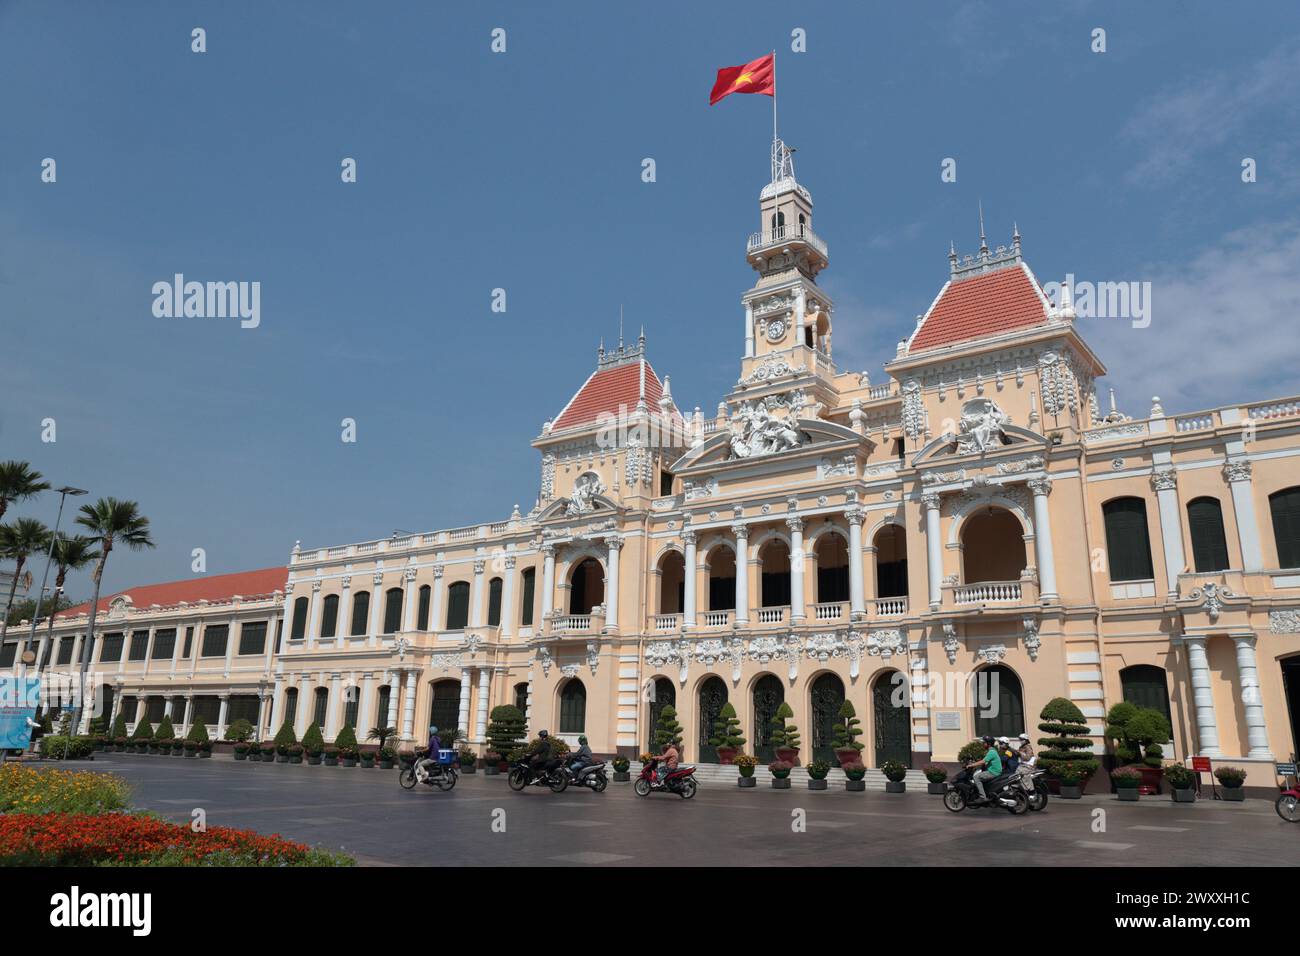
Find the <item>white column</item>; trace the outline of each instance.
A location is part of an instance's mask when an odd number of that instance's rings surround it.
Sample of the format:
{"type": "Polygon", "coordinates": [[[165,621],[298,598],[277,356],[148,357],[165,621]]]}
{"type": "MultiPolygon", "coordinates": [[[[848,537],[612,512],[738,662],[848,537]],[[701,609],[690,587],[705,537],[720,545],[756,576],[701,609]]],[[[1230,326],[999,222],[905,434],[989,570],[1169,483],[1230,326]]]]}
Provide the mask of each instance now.
{"type": "Polygon", "coordinates": [[[224,739],[224,735],[226,728],[228,715],[229,693],[224,691],[220,696],[219,714],[217,726],[215,734],[215,739],[220,740],[224,739]]]}
{"type": "Polygon", "coordinates": [[[804,619],[806,614],[804,590],[805,562],[803,535],[803,520],[796,515],[786,518],[786,523],[791,533],[791,621],[804,619]]]}
{"type": "Polygon", "coordinates": [[[754,328],[752,304],[746,303],[744,307],[745,358],[750,358],[754,356],[754,328]]]}
{"type": "MultiPolygon", "coordinates": [[[[176,622],[175,629],[176,633],[171,664],[171,669],[170,676],[174,677],[184,641],[185,631],[185,625],[180,622],[176,622]]],[[[79,656],[74,659],[79,659],[79,656]]]]}
{"type": "Polygon", "coordinates": [[[145,658],[142,664],[142,675],[147,675],[149,670],[156,638],[157,624],[151,624],[148,630],[148,635],[146,649],[145,658]]]}
{"type": "Polygon", "coordinates": [[[388,708],[381,726],[391,726],[395,728],[399,725],[400,719],[399,705],[400,701],[400,673],[394,669],[388,676],[389,695],[388,700],[388,708]]]}
{"type": "Polygon", "coordinates": [[[181,722],[181,726],[178,730],[178,737],[188,733],[192,721],[193,709],[193,695],[192,692],[185,694],[185,704],[181,722]]]}
{"type": "Polygon", "coordinates": [[[442,564],[438,564],[433,567],[434,579],[431,596],[431,606],[429,624],[429,631],[437,631],[442,629],[442,614],[444,590],[442,584],[442,580],[445,568],[442,564]]]}
{"type": "Polygon", "coordinates": [[[189,678],[193,680],[197,667],[197,663],[200,658],[204,630],[206,625],[201,619],[196,619],[193,628],[191,652],[189,659],[189,678]]]}
{"type": "Polygon", "coordinates": [[[415,701],[417,689],[417,675],[414,669],[406,671],[405,696],[403,703],[402,724],[402,731],[403,739],[409,740],[413,739],[413,730],[415,701]]]}
{"type": "Polygon", "coordinates": [[[476,721],[475,738],[477,742],[482,743],[486,738],[491,670],[487,667],[483,667],[479,669],[478,692],[478,697],[476,709],[476,721]]]}
{"type": "Polygon", "coordinates": [[[340,727],[339,715],[341,698],[340,684],[341,680],[341,673],[331,673],[325,727],[321,728],[323,734],[327,740],[332,740],[337,734],[340,727]]]}
{"type": "Polygon", "coordinates": [[[606,538],[607,551],[606,612],[606,630],[617,632],[619,625],[619,557],[623,542],[622,538],[617,535],[611,535],[606,538]]]}
{"type": "Polygon", "coordinates": [[[860,619],[865,616],[864,577],[862,554],[862,524],[866,513],[859,507],[846,509],[845,516],[849,525],[849,571],[851,619],[860,619]]]}
{"type": "Polygon", "coordinates": [[[804,289],[801,287],[795,290],[795,322],[798,335],[798,344],[802,345],[805,341],[804,332],[806,313],[806,294],[804,289]]]}
{"type": "Polygon", "coordinates": [[[1054,555],[1048,498],[1052,483],[1050,478],[1044,477],[1030,480],[1028,484],[1033,495],[1033,506],[1036,560],[1040,589],[1040,598],[1058,598],[1055,572],[1054,555]]]}
{"type": "Polygon", "coordinates": [[[323,601],[320,596],[320,592],[322,585],[322,581],[316,580],[311,582],[311,593],[306,631],[306,648],[314,649],[321,630],[321,618],[323,606],[323,601]]]}
{"type": "Polygon", "coordinates": [[[377,570],[372,577],[372,587],[367,634],[368,646],[372,647],[377,646],[380,627],[380,615],[383,611],[385,596],[383,592],[383,570],[377,570]]]}
{"type": "Polygon", "coordinates": [[[310,679],[308,674],[303,673],[298,676],[298,689],[297,702],[294,717],[295,734],[300,741],[310,721],[303,719],[312,713],[314,706],[310,693],[310,679]]]}
{"type": "Polygon", "coordinates": [[[1197,729],[1197,740],[1200,756],[1221,757],[1209,668],[1205,646],[1205,637],[1185,636],[1183,640],[1188,654],[1197,729]]]}
{"type": "Polygon", "coordinates": [[[402,628],[404,632],[414,631],[414,617],[417,604],[415,583],[417,572],[415,568],[411,567],[404,572],[403,605],[403,619],[402,628]]]}
{"type": "Polygon", "coordinates": [[[936,493],[925,493],[922,498],[926,513],[926,535],[929,588],[929,601],[931,610],[937,610],[942,604],[942,583],[943,571],[942,548],[940,525],[940,496],[936,493]]]}
{"type": "MultiPolygon", "coordinates": [[[[293,592],[293,582],[287,582],[285,586],[284,595],[283,613],[285,623],[284,628],[291,633],[285,634],[285,641],[289,640],[292,632],[291,630],[293,618],[293,605],[294,601],[293,592]]],[[[178,630],[178,646],[180,646],[180,639],[183,638],[183,627],[178,630]]]]}
{"type": "Polygon", "coordinates": [[[463,734],[468,735],[470,730],[469,719],[470,687],[471,687],[470,668],[463,666],[461,674],[458,719],[458,728],[463,734]]]}
{"type": "Polygon", "coordinates": [[[170,696],[166,696],[164,700],[164,717],[170,718],[172,716],[173,698],[170,696]]]}
{"type": "Polygon", "coordinates": [[[267,700],[266,688],[263,686],[259,688],[259,702],[256,727],[253,739],[260,740],[272,736],[266,732],[267,716],[267,710],[266,706],[267,700]]]}
{"type": "Polygon", "coordinates": [[[474,562],[474,576],[472,588],[472,606],[470,622],[471,627],[478,628],[484,625],[484,612],[486,593],[486,588],[484,580],[485,560],[477,558],[474,562]]]}
{"type": "Polygon", "coordinates": [[[238,621],[233,616],[228,620],[227,631],[227,648],[224,665],[224,676],[228,678],[230,675],[233,657],[237,638],[236,633],[238,621]]]}
{"type": "Polygon", "coordinates": [[[351,575],[345,575],[341,580],[341,593],[335,625],[335,640],[338,645],[342,645],[343,640],[350,636],[353,599],[351,587],[351,575]]]}
{"type": "Polygon", "coordinates": [[[696,581],[697,575],[696,560],[696,534],[693,529],[687,528],[682,531],[681,535],[685,551],[684,570],[685,576],[684,587],[683,627],[694,627],[696,623],[696,581]]]}
{"type": "Polygon", "coordinates": [[[507,639],[514,634],[515,606],[516,556],[507,554],[504,559],[504,576],[500,626],[500,636],[507,639]]]}
{"type": "Polygon", "coordinates": [[[284,680],[283,675],[277,674],[275,678],[272,701],[272,710],[270,730],[272,736],[278,731],[283,722],[284,699],[284,680]]]}
{"type": "Polygon", "coordinates": [[[1253,634],[1245,635],[1234,635],[1240,692],[1246,719],[1250,758],[1273,760],[1273,755],[1269,746],[1256,659],[1256,639],[1253,634]]]}
{"type": "Polygon", "coordinates": [[[1184,552],[1180,510],[1177,495],[1177,474],[1171,466],[1152,472],[1151,484],[1157,495],[1163,549],[1166,568],[1167,592],[1169,596],[1176,596],[1178,591],[1178,577],[1186,563],[1184,552]]]}
{"type": "Polygon", "coordinates": [[[735,621],[739,624],[748,624],[749,598],[749,588],[748,525],[737,522],[730,527],[736,540],[736,560],[735,621]]]}
{"type": "Polygon", "coordinates": [[[544,557],[542,591],[542,623],[547,622],[553,610],[553,599],[555,568],[555,549],[553,544],[543,544],[542,549],[544,557]]]}
{"type": "Polygon", "coordinates": [[[364,735],[374,724],[373,714],[374,706],[374,675],[370,673],[364,673],[362,680],[361,696],[358,709],[356,730],[360,742],[364,741],[364,735]]]}
{"type": "Polygon", "coordinates": [[[272,669],[272,663],[275,647],[275,640],[277,619],[272,611],[267,621],[266,630],[266,644],[264,650],[264,660],[263,671],[266,676],[270,676],[272,669]]]}
{"type": "Polygon", "coordinates": [[[1254,502],[1250,461],[1228,461],[1223,470],[1224,479],[1229,482],[1245,571],[1263,570],[1264,562],[1254,502]]]}

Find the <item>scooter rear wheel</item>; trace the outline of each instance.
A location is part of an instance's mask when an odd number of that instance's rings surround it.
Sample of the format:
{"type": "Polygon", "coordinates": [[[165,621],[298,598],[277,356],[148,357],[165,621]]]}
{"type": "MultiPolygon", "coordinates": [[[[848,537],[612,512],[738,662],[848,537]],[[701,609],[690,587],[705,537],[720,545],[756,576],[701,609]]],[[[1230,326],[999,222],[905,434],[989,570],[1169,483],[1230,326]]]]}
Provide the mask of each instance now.
{"type": "Polygon", "coordinates": [[[643,779],[638,779],[634,785],[634,791],[638,796],[647,797],[651,791],[651,786],[649,782],[643,779]]]}
{"type": "Polygon", "coordinates": [[[1290,794],[1282,794],[1275,803],[1275,810],[1279,817],[1288,822],[1295,823],[1300,822],[1300,800],[1290,794]]]}
{"type": "Polygon", "coordinates": [[[1042,811],[1046,807],[1049,797],[1048,793],[1045,788],[1035,787],[1034,791],[1027,795],[1030,810],[1037,811],[1042,811]]]}
{"type": "Polygon", "coordinates": [[[454,768],[447,768],[437,782],[437,784],[441,791],[446,792],[454,788],[458,779],[458,774],[454,768]]]}
{"type": "Polygon", "coordinates": [[[955,789],[945,791],[943,801],[945,808],[953,812],[960,812],[966,808],[966,800],[962,793],[955,789]]]}
{"type": "Polygon", "coordinates": [[[599,793],[604,791],[608,784],[608,777],[602,772],[597,772],[594,777],[591,787],[595,792],[599,793]]]}
{"type": "Polygon", "coordinates": [[[1022,815],[1028,812],[1029,808],[1029,800],[1023,790],[1016,789],[1013,793],[1000,795],[1009,797],[1015,801],[1014,806],[1006,809],[1014,815],[1022,815]]]}
{"type": "Polygon", "coordinates": [[[698,788],[697,782],[692,778],[685,781],[681,786],[680,795],[684,799],[690,799],[694,797],[698,788]]]}

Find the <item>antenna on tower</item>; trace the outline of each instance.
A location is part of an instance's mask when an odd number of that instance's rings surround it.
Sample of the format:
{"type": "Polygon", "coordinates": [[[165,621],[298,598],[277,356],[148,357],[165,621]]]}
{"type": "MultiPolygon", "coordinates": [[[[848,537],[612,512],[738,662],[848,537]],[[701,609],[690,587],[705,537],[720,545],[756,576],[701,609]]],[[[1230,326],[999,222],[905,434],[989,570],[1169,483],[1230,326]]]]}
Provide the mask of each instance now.
{"type": "Polygon", "coordinates": [[[623,326],[624,322],[623,313],[623,305],[620,303],[619,332],[619,353],[623,352],[624,346],[623,326]]]}
{"type": "Polygon", "coordinates": [[[989,250],[986,239],[983,213],[982,210],[982,200],[979,200],[980,247],[981,254],[987,254],[989,250]]]}

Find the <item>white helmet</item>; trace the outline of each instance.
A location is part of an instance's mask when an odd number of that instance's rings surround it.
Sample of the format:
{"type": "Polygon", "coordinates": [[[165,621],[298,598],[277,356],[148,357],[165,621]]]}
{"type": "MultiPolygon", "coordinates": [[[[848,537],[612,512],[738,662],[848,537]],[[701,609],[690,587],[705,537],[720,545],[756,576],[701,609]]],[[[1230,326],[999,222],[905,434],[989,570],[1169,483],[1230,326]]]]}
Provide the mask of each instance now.
{"type": "Polygon", "coordinates": [[[1029,742],[1030,738],[1026,731],[1018,735],[1018,739],[1029,742]]]}
{"type": "Polygon", "coordinates": [[[1005,736],[1001,736],[997,738],[997,742],[1001,744],[1005,744],[1009,743],[1009,739],[1005,736]]]}

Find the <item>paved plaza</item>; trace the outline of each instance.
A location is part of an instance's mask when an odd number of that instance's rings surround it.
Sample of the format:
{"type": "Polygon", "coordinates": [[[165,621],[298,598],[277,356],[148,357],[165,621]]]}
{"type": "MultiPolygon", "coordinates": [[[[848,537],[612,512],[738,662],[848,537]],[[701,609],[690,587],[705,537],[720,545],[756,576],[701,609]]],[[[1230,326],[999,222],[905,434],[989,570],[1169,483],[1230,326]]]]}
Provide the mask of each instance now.
{"type": "Polygon", "coordinates": [[[922,793],[772,791],[704,783],[693,802],[661,794],[638,799],[629,784],[611,784],[604,795],[573,789],[557,795],[538,787],[512,793],[503,776],[465,775],[449,794],[422,787],[410,793],[399,788],[396,771],[236,762],[219,756],[209,760],[99,753],[90,768],[119,774],[134,785],[133,805],[184,823],[196,807],[205,810],[208,824],[249,828],[352,854],[362,865],[933,865],[970,864],[1122,866],[1179,866],[1288,865],[1294,862],[1300,827],[1278,819],[1268,799],[1233,804],[1204,800],[1192,805],[1172,804],[1165,795],[1123,805],[1106,794],[1077,801],[1052,800],[1046,811],[1018,817],[987,811],[947,812],[937,797],[922,793]],[[806,829],[796,833],[794,810],[806,811],[806,829]],[[1105,810],[1104,833],[1095,830],[1097,809],[1105,810]],[[494,832],[493,820],[504,820],[505,832],[494,832]]]}

